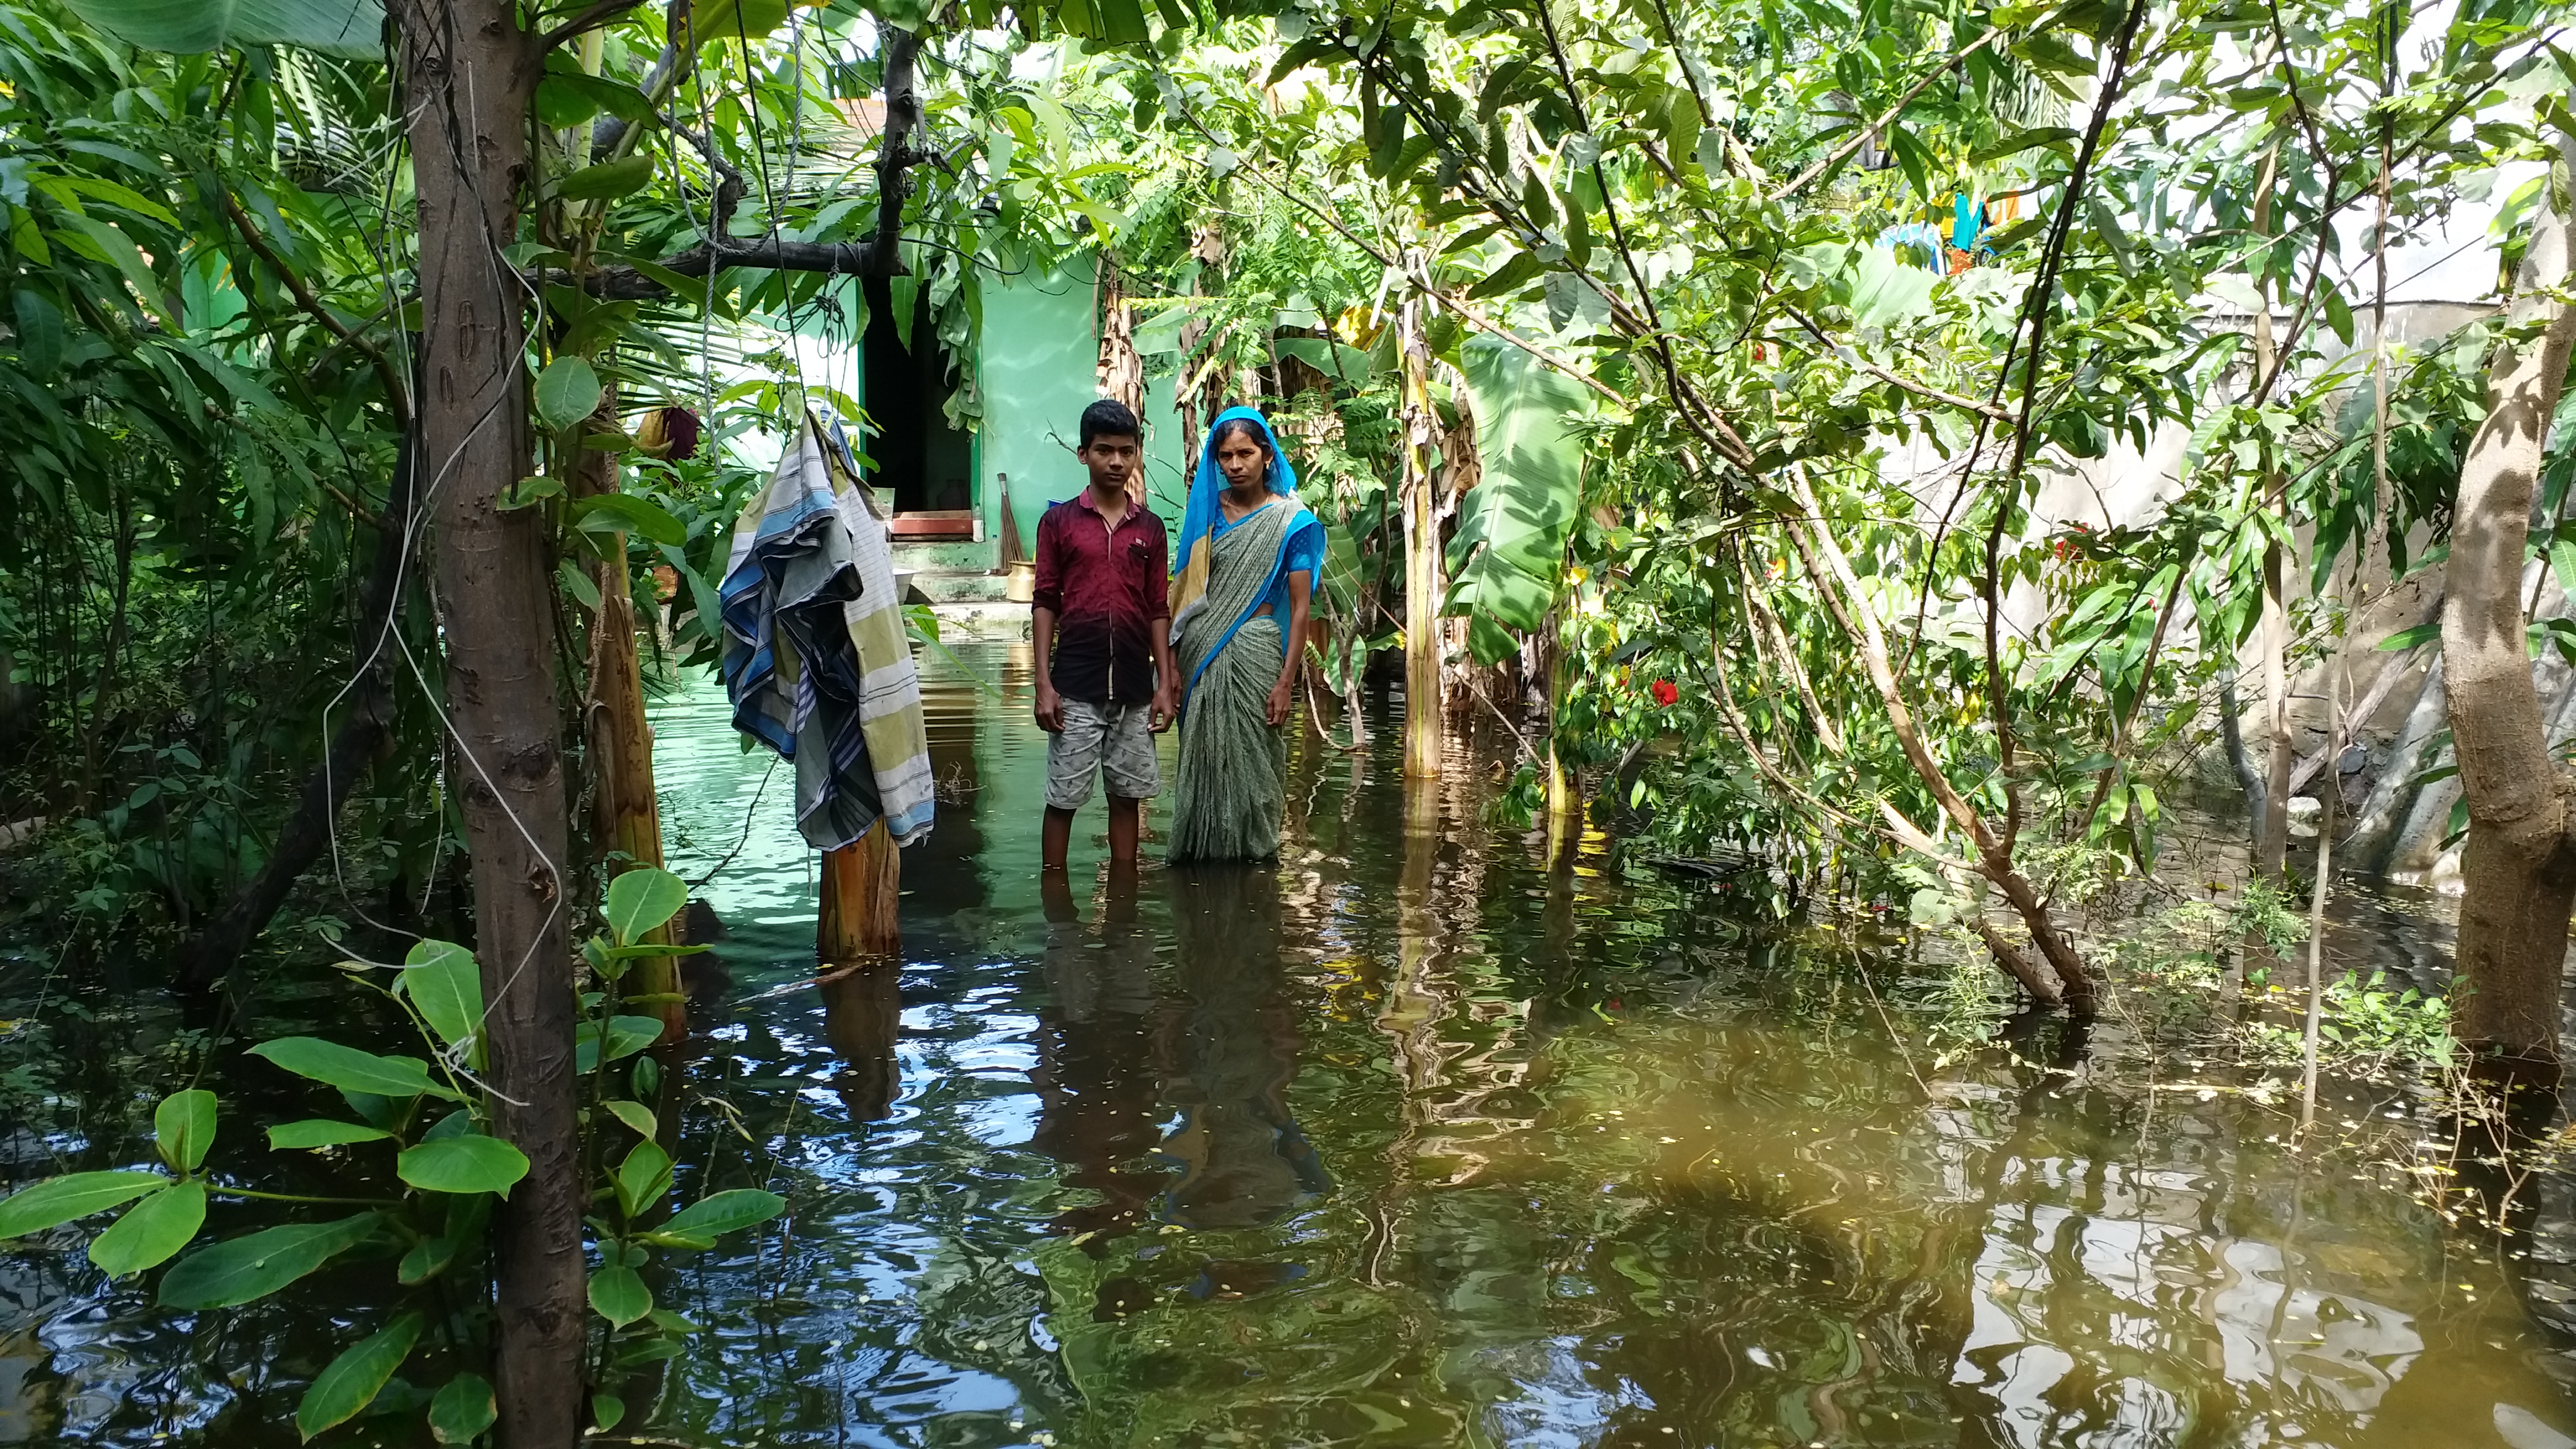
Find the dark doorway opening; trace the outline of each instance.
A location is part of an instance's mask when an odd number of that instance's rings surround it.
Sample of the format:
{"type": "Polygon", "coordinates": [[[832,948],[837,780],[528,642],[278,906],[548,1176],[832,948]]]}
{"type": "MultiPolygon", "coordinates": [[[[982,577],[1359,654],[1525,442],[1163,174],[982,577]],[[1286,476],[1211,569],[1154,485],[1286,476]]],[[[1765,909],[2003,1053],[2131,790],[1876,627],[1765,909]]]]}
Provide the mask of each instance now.
{"type": "Polygon", "coordinates": [[[944,409],[952,391],[950,362],[937,336],[926,288],[917,293],[911,331],[913,345],[907,350],[898,332],[888,278],[868,278],[863,280],[870,316],[863,342],[865,408],[879,431],[866,446],[876,465],[867,480],[878,490],[891,489],[896,513],[960,513],[970,523],[973,507],[971,435],[950,425],[944,409]]]}

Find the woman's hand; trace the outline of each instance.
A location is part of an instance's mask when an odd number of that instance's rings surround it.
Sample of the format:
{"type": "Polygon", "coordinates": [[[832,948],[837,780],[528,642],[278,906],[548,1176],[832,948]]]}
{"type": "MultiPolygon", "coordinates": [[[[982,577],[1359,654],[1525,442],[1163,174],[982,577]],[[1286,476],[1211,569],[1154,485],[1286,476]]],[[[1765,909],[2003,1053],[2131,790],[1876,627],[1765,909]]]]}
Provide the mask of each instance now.
{"type": "Polygon", "coordinates": [[[1266,715],[1268,724],[1274,728],[1284,725],[1290,716],[1293,706],[1295,673],[1292,669],[1281,676],[1270,693],[1267,703],[1266,715]]]}

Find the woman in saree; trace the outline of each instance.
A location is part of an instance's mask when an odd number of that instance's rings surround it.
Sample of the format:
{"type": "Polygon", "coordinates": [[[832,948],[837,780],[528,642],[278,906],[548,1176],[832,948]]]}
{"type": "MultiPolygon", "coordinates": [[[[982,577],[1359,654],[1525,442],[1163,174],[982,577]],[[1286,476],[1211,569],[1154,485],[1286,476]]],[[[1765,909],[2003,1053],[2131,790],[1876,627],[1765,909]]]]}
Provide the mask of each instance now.
{"type": "Polygon", "coordinates": [[[1259,411],[1237,407],[1215,418],[1198,462],[1180,532],[1173,602],[1172,643],[1180,677],[1181,713],[1177,792],[1168,853],[1173,862],[1263,860],[1277,855],[1284,802],[1285,741],[1278,731],[1290,716],[1305,643],[1312,587],[1326,548],[1323,525],[1295,496],[1295,471],[1259,411]]]}

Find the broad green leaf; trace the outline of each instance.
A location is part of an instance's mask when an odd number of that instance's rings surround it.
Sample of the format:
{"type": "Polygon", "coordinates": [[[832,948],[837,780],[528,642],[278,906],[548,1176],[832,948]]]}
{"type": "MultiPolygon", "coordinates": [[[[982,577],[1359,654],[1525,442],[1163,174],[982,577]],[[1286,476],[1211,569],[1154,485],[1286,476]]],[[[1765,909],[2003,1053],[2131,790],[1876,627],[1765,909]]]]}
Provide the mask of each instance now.
{"type": "Polygon", "coordinates": [[[64,340],[61,311],[52,300],[32,287],[21,285],[16,291],[12,304],[19,335],[20,355],[29,372],[40,380],[49,380],[60,368],[64,340]]]}
{"type": "Polygon", "coordinates": [[[679,1211],[643,1239],[659,1246],[705,1249],[712,1246],[721,1235],[747,1228],[777,1217],[784,1210],[785,1200],[777,1194],[755,1189],[734,1189],[712,1194],[679,1211]]]}
{"type": "Polygon", "coordinates": [[[236,1306],[266,1296],[305,1276],[342,1252],[373,1235],[379,1229],[380,1215],[372,1211],[329,1222],[288,1224],[211,1245],[178,1262],[162,1278],[158,1299],[164,1307],[186,1310],[236,1306]]]}
{"type": "Polygon", "coordinates": [[[601,1268],[590,1277],[588,1295],[592,1306],[615,1326],[620,1328],[644,1317],[652,1311],[653,1303],[649,1290],[635,1270],[621,1264],[601,1268]]]}
{"type": "Polygon", "coordinates": [[[528,1158],[512,1144],[488,1136],[454,1136],[423,1142],[400,1153],[396,1170],[404,1182],[422,1190],[449,1193],[493,1192],[506,1197],[510,1188],[525,1176],[529,1168],[528,1158]]]}
{"type": "Polygon", "coordinates": [[[593,1394],[591,1405],[594,1423],[598,1431],[603,1433],[613,1429],[624,1418],[625,1408],[623,1400],[616,1395],[604,1394],[593,1394]]]}
{"type": "Polygon", "coordinates": [[[643,865],[621,873],[608,886],[602,906],[603,918],[621,944],[636,944],[648,932],[667,922],[687,905],[687,884],[668,870],[643,865]]]}
{"type": "Polygon", "coordinates": [[[200,1089],[191,1089],[169,1095],[158,1106],[155,1113],[156,1149],[164,1162],[179,1172],[192,1172],[203,1163],[216,1133],[218,1106],[214,1093],[200,1089]]]}
{"type": "Polygon", "coordinates": [[[329,1119],[306,1119],[271,1127],[267,1132],[271,1150],[306,1150],[347,1145],[368,1141],[391,1140],[395,1134],[379,1128],[329,1119]]]}
{"type": "Polygon", "coordinates": [[[416,943],[409,952],[397,983],[440,1039],[452,1047],[478,1033],[484,1009],[479,963],[470,950],[450,942],[431,939],[416,943]]]}
{"type": "Polygon", "coordinates": [[[1883,329],[1896,328],[1930,311],[1935,274],[1900,260],[1894,248],[1882,246],[1862,247],[1856,262],[1851,306],[1856,324],[1883,329]]]}
{"type": "Polygon", "coordinates": [[[640,1137],[650,1141],[658,1136],[658,1124],[656,1116],[650,1109],[634,1101],[619,1099],[608,1101],[605,1105],[608,1111],[640,1137]]]}
{"type": "Polygon", "coordinates": [[[694,0],[689,13],[690,31],[700,46],[721,42],[746,42],[760,39],[785,22],[788,7],[787,0],[694,0]]]}
{"type": "MultiPolygon", "coordinates": [[[[1481,336],[1465,346],[1462,357],[1482,474],[1459,502],[1460,526],[1449,548],[1454,580],[1448,611],[1489,618],[1506,630],[1536,629],[1555,600],[1582,488],[1583,444],[1575,425],[1590,406],[1586,389],[1516,347],[1481,336]]],[[[1509,636],[1471,628],[1471,644],[1486,650],[1504,648],[1509,636]]]]}
{"type": "Polygon", "coordinates": [[[548,364],[535,380],[532,396],[540,418],[550,432],[562,432],[573,428],[597,410],[603,391],[593,367],[580,356],[560,357],[548,364]]]}
{"type": "MultiPolygon", "coordinates": [[[[621,1015],[610,1018],[606,1060],[615,1061],[643,1050],[659,1040],[663,1025],[659,1018],[633,1015],[621,1015]]],[[[576,1030],[576,1070],[583,1073],[593,1071],[599,1063],[598,1030],[595,1023],[585,1020],[576,1030]]]]}
{"type": "Polygon", "coordinates": [[[87,216],[72,214],[59,218],[63,226],[85,238],[123,274],[140,306],[166,324],[175,322],[168,315],[168,304],[162,294],[160,280],[154,274],[135,243],[113,224],[87,216]]]}
{"type": "Polygon", "coordinates": [[[469,1445],[490,1428],[498,1417],[492,1385],[479,1374],[468,1371],[460,1373],[440,1389],[431,1401],[428,1416],[433,1435],[440,1444],[469,1445]]]}
{"type": "Polygon", "coordinates": [[[36,1232],[116,1207],[145,1193],[169,1186],[172,1179],[157,1173],[133,1171],[100,1171],[71,1174],[38,1182],[0,1201],[0,1238],[12,1238],[36,1232]]]}
{"type": "Polygon", "coordinates": [[[289,45],[349,58],[365,59],[380,56],[384,11],[380,0],[66,0],[66,7],[93,26],[141,49],[191,54],[232,46],[289,45]]]}
{"type": "Polygon", "coordinates": [[[261,1043],[251,1051],[290,1072],[348,1091],[398,1098],[427,1094],[453,1100],[463,1100],[456,1093],[431,1081],[426,1063],[416,1058],[380,1056],[313,1037],[288,1037],[261,1043]]]}
{"type": "Polygon", "coordinates": [[[93,1241],[88,1252],[92,1262],[111,1277],[120,1277],[157,1266],[179,1253],[202,1227],[206,1216],[207,1188],[202,1181],[187,1181],[146,1196],[93,1241]]]}
{"type": "Polygon", "coordinates": [[[398,1264],[397,1280],[407,1286],[427,1281],[444,1272],[455,1261],[460,1245],[454,1238],[443,1236],[423,1240],[408,1249],[398,1264]]]}
{"type": "Polygon", "coordinates": [[[660,1199],[672,1182],[673,1161],[656,1142],[648,1139],[635,1145],[621,1163],[614,1176],[615,1189],[622,1213],[630,1219],[638,1216],[660,1199]]]}
{"type": "Polygon", "coordinates": [[[638,154],[581,168],[562,178],[553,191],[557,197],[566,200],[598,200],[623,196],[641,188],[651,180],[653,161],[649,155],[638,154]]]}
{"type": "Polygon", "coordinates": [[[637,495],[611,492],[599,494],[578,500],[575,506],[579,526],[593,532],[634,531],[655,543],[675,546],[686,544],[687,526],[660,505],[637,495]]]}
{"type": "Polygon", "coordinates": [[[316,1377],[299,1403],[295,1419],[301,1439],[309,1442],[314,1436],[357,1415],[371,1404],[414,1347],[423,1323],[420,1313],[405,1313],[381,1330],[344,1350],[316,1377]]]}

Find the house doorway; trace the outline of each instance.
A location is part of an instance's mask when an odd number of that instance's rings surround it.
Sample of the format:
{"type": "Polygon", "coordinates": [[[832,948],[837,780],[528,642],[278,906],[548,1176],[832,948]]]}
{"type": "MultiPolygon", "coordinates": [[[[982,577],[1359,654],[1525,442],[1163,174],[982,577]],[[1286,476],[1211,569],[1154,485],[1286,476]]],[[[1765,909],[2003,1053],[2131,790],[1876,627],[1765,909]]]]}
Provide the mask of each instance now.
{"type": "Polygon", "coordinates": [[[916,293],[910,333],[913,345],[907,349],[898,331],[889,279],[873,277],[863,279],[870,317],[864,339],[864,406],[878,431],[866,448],[875,463],[868,480],[881,494],[891,491],[898,536],[964,538],[974,531],[973,442],[970,434],[949,424],[944,408],[952,391],[950,359],[938,339],[926,288],[916,293]]]}

